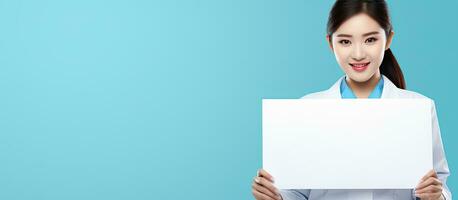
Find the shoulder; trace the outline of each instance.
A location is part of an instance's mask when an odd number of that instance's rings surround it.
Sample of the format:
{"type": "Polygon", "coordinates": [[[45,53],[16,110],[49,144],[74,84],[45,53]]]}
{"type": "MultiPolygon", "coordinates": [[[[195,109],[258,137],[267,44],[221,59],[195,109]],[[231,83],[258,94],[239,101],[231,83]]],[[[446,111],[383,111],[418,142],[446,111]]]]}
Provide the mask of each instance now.
{"type": "Polygon", "coordinates": [[[307,94],[301,97],[301,99],[313,99],[340,98],[340,84],[344,76],[342,76],[329,88],[325,90],[314,92],[307,94]]]}
{"type": "Polygon", "coordinates": [[[406,98],[423,99],[427,99],[432,100],[432,99],[424,95],[414,91],[403,89],[401,89],[397,88],[397,93],[398,93],[397,97],[400,98],[406,98]]]}
{"type": "Polygon", "coordinates": [[[432,101],[432,99],[424,95],[414,91],[410,90],[402,89],[395,86],[391,80],[384,75],[383,74],[384,82],[384,86],[382,96],[382,98],[391,98],[418,99],[428,99],[432,101]]]}
{"type": "Polygon", "coordinates": [[[433,118],[437,118],[435,117],[436,113],[436,105],[434,100],[433,99],[426,96],[417,92],[401,89],[399,89],[400,97],[403,98],[409,98],[422,99],[426,99],[430,101],[431,109],[431,110],[433,114],[433,118]]]}

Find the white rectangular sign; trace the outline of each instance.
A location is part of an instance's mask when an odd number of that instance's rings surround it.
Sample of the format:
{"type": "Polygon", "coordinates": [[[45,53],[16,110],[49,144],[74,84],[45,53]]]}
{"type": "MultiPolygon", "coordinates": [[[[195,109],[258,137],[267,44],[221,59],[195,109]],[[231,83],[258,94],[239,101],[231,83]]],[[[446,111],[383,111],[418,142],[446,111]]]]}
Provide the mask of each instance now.
{"type": "Polygon", "coordinates": [[[262,104],[262,146],[263,168],[274,176],[276,186],[280,189],[410,189],[415,187],[423,175],[433,168],[432,151],[431,101],[427,99],[263,99],[262,104]]]}

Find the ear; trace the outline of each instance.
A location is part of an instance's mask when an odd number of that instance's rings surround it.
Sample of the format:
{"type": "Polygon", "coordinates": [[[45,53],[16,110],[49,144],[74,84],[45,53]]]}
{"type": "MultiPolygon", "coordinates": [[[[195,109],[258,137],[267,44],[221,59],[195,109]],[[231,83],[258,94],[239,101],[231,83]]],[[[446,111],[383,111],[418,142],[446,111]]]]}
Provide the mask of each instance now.
{"type": "Polygon", "coordinates": [[[390,48],[392,41],[394,33],[394,31],[391,31],[389,35],[388,36],[386,44],[385,50],[388,50],[390,48]]]}
{"type": "Polygon", "coordinates": [[[326,35],[326,40],[328,44],[330,49],[331,49],[332,52],[333,50],[333,45],[332,47],[331,37],[328,35],[326,35]]]}

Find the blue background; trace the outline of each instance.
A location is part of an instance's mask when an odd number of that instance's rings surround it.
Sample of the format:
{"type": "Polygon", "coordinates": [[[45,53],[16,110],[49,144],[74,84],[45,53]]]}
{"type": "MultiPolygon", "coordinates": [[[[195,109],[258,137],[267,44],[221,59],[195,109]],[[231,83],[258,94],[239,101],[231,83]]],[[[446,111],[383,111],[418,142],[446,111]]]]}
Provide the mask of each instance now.
{"type": "MultiPolygon", "coordinates": [[[[0,8],[0,199],[79,199],[251,199],[251,182],[261,164],[261,98],[298,98],[308,93],[326,89],[343,74],[325,41],[325,24],[333,1],[214,0],[112,1],[88,0],[68,1],[46,0],[41,1],[1,0],[0,8]]],[[[447,183],[454,193],[458,184],[458,161],[456,141],[458,128],[456,121],[456,81],[458,48],[457,1],[389,1],[395,33],[392,49],[404,72],[409,90],[416,91],[435,99],[447,157],[452,175],[447,183]]]]}

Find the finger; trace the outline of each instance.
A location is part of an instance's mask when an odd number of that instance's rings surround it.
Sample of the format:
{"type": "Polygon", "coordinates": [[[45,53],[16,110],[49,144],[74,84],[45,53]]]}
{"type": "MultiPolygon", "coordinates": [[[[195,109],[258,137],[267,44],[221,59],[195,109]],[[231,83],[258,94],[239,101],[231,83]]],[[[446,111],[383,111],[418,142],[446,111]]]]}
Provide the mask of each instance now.
{"type": "Polygon", "coordinates": [[[436,172],[433,168],[431,171],[430,169],[431,175],[431,177],[439,178],[438,177],[436,172]]]}
{"type": "Polygon", "coordinates": [[[261,184],[261,178],[259,177],[255,177],[253,182],[252,187],[256,189],[262,193],[263,193],[273,198],[276,198],[274,197],[278,195],[276,194],[266,187],[261,184]]]}
{"type": "Polygon", "coordinates": [[[274,181],[274,179],[272,175],[265,170],[261,168],[259,171],[259,175],[262,177],[263,177],[270,179],[273,183],[274,181]]]}
{"type": "Polygon", "coordinates": [[[418,190],[417,190],[414,192],[420,194],[423,193],[441,193],[442,191],[442,187],[440,186],[435,185],[431,185],[429,186],[428,186],[422,189],[418,190]]]}
{"type": "Polygon", "coordinates": [[[437,185],[442,186],[442,184],[440,180],[436,178],[432,177],[431,177],[426,180],[420,183],[415,189],[418,190],[422,189],[430,185],[437,185]]]}
{"type": "Polygon", "coordinates": [[[281,195],[280,194],[279,190],[275,187],[271,181],[263,177],[256,177],[255,180],[255,182],[265,187],[271,191],[273,193],[277,195],[281,195]]]}
{"type": "Polygon", "coordinates": [[[270,197],[254,189],[252,189],[253,195],[255,196],[256,200],[276,200],[274,199],[273,199],[270,197]]]}
{"type": "Polygon", "coordinates": [[[276,200],[281,200],[280,195],[277,195],[271,192],[270,190],[255,182],[254,182],[252,186],[255,189],[261,193],[262,193],[276,200]]]}
{"type": "Polygon", "coordinates": [[[255,180],[255,182],[269,189],[269,190],[275,194],[279,195],[280,193],[279,191],[273,184],[270,180],[263,177],[256,177],[255,180]]]}
{"type": "Polygon", "coordinates": [[[421,199],[429,199],[433,196],[431,195],[426,193],[424,194],[416,194],[415,196],[421,199]]]}
{"type": "Polygon", "coordinates": [[[418,190],[422,189],[431,185],[443,186],[442,185],[441,181],[435,178],[431,177],[430,178],[423,182],[418,185],[415,189],[418,190]]]}
{"type": "MultiPolygon", "coordinates": [[[[420,179],[423,181],[429,178],[430,177],[435,175],[436,173],[434,169],[429,170],[431,171],[427,171],[429,172],[420,179]]],[[[437,178],[437,175],[436,176],[437,178]]]]}

